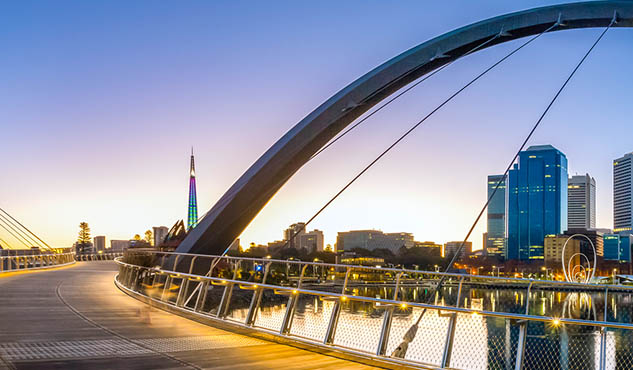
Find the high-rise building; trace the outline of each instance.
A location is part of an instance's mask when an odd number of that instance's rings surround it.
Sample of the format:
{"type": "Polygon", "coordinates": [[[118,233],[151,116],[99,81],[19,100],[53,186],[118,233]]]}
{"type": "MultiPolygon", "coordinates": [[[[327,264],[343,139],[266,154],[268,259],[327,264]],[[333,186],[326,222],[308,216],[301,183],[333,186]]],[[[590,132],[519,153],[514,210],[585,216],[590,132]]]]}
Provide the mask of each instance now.
{"type": "Polygon", "coordinates": [[[613,161],[614,169],[614,231],[616,233],[626,232],[633,233],[633,215],[632,211],[633,207],[633,153],[629,153],[613,161]]]}
{"type": "Polygon", "coordinates": [[[166,238],[168,234],[169,230],[168,228],[164,226],[159,226],[161,227],[153,227],[153,245],[156,247],[160,246],[166,238]]]}
{"type": "Polygon", "coordinates": [[[188,230],[196,226],[198,218],[197,201],[196,188],[195,167],[194,160],[193,147],[191,152],[190,173],[189,195],[188,214],[188,230]]]}
{"type": "Polygon", "coordinates": [[[522,151],[519,156],[519,162],[510,170],[508,178],[508,237],[506,259],[532,260],[540,260],[544,259],[544,240],[546,236],[560,234],[567,229],[567,185],[568,180],[567,165],[567,158],[562,152],[550,145],[530,146],[526,151],[522,151]]]}
{"type": "Polygon", "coordinates": [[[595,228],[596,224],[596,184],[595,179],[588,174],[572,176],[568,180],[568,228],[581,228],[588,229],[595,228]]]}
{"type": "Polygon", "coordinates": [[[490,200],[487,210],[487,230],[484,247],[485,253],[488,256],[503,258],[505,253],[507,237],[506,230],[506,206],[507,202],[506,181],[503,175],[489,175],[487,183],[487,193],[490,200]]]}
{"type": "Polygon", "coordinates": [[[347,251],[356,248],[361,248],[369,250],[382,249],[388,249],[395,253],[402,247],[411,248],[415,244],[413,235],[410,233],[384,233],[378,230],[353,230],[355,231],[341,232],[338,233],[336,247],[338,251],[347,251]]]}
{"type": "Polygon", "coordinates": [[[104,236],[95,236],[93,239],[94,251],[96,252],[105,251],[106,247],[106,237],[104,236]]]}

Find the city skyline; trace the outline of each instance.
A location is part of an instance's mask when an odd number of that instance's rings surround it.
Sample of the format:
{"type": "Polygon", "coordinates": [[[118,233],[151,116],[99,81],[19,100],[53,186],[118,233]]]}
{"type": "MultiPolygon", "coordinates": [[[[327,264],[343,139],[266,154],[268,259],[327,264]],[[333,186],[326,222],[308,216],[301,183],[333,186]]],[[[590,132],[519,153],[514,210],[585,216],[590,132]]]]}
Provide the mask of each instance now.
{"type": "MultiPolygon", "coordinates": [[[[423,6],[412,3],[391,5],[367,4],[358,20],[351,22],[343,13],[322,18],[325,26],[307,30],[297,26],[314,18],[305,14],[328,14],[327,5],[289,6],[283,18],[260,3],[229,25],[217,15],[244,11],[239,5],[192,5],[174,12],[168,5],[144,10],[146,31],[136,33],[139,8],[132,7],[118,22],[118,32],[104,35],[100,27],[88,25],[80,36],[71,31],[85,9],[43,5],[24,16],[24,4],[4,4],[6,14],[23,14],[5,21],[15,35],[6,43],[11,53],[1,64],[11,74],[2,93],[3,121],[12,124],[0,153],[13,160],[5,162],[7,181],[0,185],[6,208],[54,246],[69,246],[74,241],[78,222],[88,221],[96,234],[124,240],[154,225],[171,225],[178,219],[187,219],[183,205],[187,198],[186,153],[193,142],[198,160],[198,204],[203,214],[254,160],[305,115],[353,79],[404,50],[448,30],[490,16],[553,2],[543,1],[505,2],[495,0],[482,6],[467,4],[457,17],[451,4],[439,4],[430,12],[414,12],[423,6]],[[179,25],[177,32],[152,34],[166,18],[179,25]],[[369,35],[377,22],[388,22],[378,44],[369,35]],[[273,14],[274,26],[261,31],[260,13],[273,14]],[[48,56],[54,73],[39,70],[36,63],[48,56]],[[249,42],[250,50],[234,50],[234,41],[249,42]],[[249,56],[253,51],[261,54],[256,66],[249,56]],[[166,47],[179,52],[163,58],[166,47]],[[119,59],[103,59],[104,52],[117,55],[119,59]],[[261,97],[251,103],[245,92],[261,97]],[[310,42],[319,44],[319,52],[311,50],[310,42]],[[17,144],[30,142],[28,151],[17,144]],[[396,22],[388,14],[402,17],[396,22]],[[341,40],[337,32],[349,35],[341,40]]],[[[462,238],[486,199],[480,188],[484,176],[502,171],[544,103],[596,33],[594,29],[546,35],[469,90],[405,142],[309,226],[324,231],[327,244],[332,244],[337,231],[374,228],[390,232],[410,232],[421,239],[443,242],[462,238]],[[507,138],[501,142],[492,136],[501,134],[507,138]]],[[[445,96],[515,45],[511,42],[471,56],[433,77],[355,132],[306,166],[279,192],[240,237],[245,243],[275,241],[285,226],[308,218],[377,152],[445,96]]],[[[570,175],[589,173],[597,180],[598,227],[612,227],[612,160],[632,151],[624,136],[612,133],[628,129],[625,118],[631,114],[625,94],[612,91],[631,85],[630,77],[619,73],[630,52],[621,49],[626,34],[612,29],[558,102],[530,144],[553,143],[570,157],[570,175]],[[588,140],[611,143],[598,151],[586,150],[588,140]],[[594,130],[607,121],[611,130],[594,130]]],[[[486,227],[483,219],[471,238],[474,250],[481,248],[481,236],[486,227]]],[[[111,26],[115,8],[102,4],[98,12],[111,26]]],[[[354,10],[353,2],[341,6],[354,10]]]]}

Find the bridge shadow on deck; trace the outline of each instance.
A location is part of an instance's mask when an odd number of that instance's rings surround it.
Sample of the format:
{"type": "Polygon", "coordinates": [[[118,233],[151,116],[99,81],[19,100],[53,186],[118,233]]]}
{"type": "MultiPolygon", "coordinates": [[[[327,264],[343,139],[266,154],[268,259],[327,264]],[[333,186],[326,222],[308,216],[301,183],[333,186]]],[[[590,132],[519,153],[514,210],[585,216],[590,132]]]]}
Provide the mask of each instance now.
{"type": "Polygon", "coordinates": [[[281,344],[273,343],[211,327],[149,307],[119,291],[112,282],[117,268],[113,261],[81,262],[66,268],[0,277],[0,369],[244,369],[369,369],[372,367],[281,344]]]}

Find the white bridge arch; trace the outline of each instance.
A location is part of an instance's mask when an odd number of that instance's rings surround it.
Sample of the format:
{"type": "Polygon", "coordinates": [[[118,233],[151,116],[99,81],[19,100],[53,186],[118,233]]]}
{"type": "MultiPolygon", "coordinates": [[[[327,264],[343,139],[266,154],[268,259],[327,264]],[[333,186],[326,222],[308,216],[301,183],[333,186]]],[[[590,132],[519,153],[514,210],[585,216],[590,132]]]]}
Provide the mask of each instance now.
{"type": "Polygon", "coordinates": [[[377,67],[338,92],[299,122],[274,144],[237,180],[191,231],[176,251],[183,253],[221,254],[247,226],[284,183],[322,147],[362,114],[401,88],[430,72],[466,54],[474,48],[487,41],[479,50],[501,43],[540,33],[555,25],[550,31],[609,26],[615,15],[618,22],[611,27],[633,27],[633,1],[590,1],[541,7],[491,18],[448,32],[410,49],[377,67]]]}

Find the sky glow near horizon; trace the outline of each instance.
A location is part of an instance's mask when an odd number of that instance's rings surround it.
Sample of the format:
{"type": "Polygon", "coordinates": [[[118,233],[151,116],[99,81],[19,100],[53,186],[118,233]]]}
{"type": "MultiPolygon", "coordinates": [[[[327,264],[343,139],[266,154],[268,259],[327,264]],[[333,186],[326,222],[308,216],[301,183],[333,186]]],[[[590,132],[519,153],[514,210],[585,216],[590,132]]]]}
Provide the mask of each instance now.
{"type": "MultiPolygon", "coordinates": [[[[195,150],[199,215],[207,211],[235,181],[264,152],[291,127],[343,87],[390,58],[418,44],[460,26],[505,13],[559,2],[498,0],[485,2],[451,1],[430,5],[412,1],[391,3],[377,1],[263,2],[230,1],[177,3],[134,2],[85,3],[80,1],[0,3],[0,44],[6,52],[0,62],[0,124],[3,129],[0,205],[54,246],[70,246],[76,239],[79,221],[89,222],[93,235],[106,235],[108,239],[128,239],[156,225],[170,226],[187,216],[189,153],[192,144],[195,150]]],[[[386,232],[411,231],[417,240],[442,243],[463,238],[486,199],[486,175],[502,173],[527,133],[577,62],[602,30],[590,29],[549,33],[515,55],[444,107],[368,172],[308,227],[324,230],[326,243],[334,244],[337,231],[376,228],[386,232]]],[[[589,173],[597,180],[597,226],[612,228],[612,160],[633,151],[631,124],[633,75],[626,73],[633,55],[631,29],[612,29],[589,57],[547,116],[529,144],[552,144],[568,156],[570,175],[589,173]]],[[[306,220],[351,178],[400,135],[462,85],[524,41],[519,40],[490,48],[458,61],[389,106],[304,167],[275,196],[241,236],[242,245],[279,240],[288,224],[306,220]]],[[[470,238],[475,248],[481,248],[485,217],[470,238]]],[[[0,239],[11,240],[0,230],[0,239]]]]}

